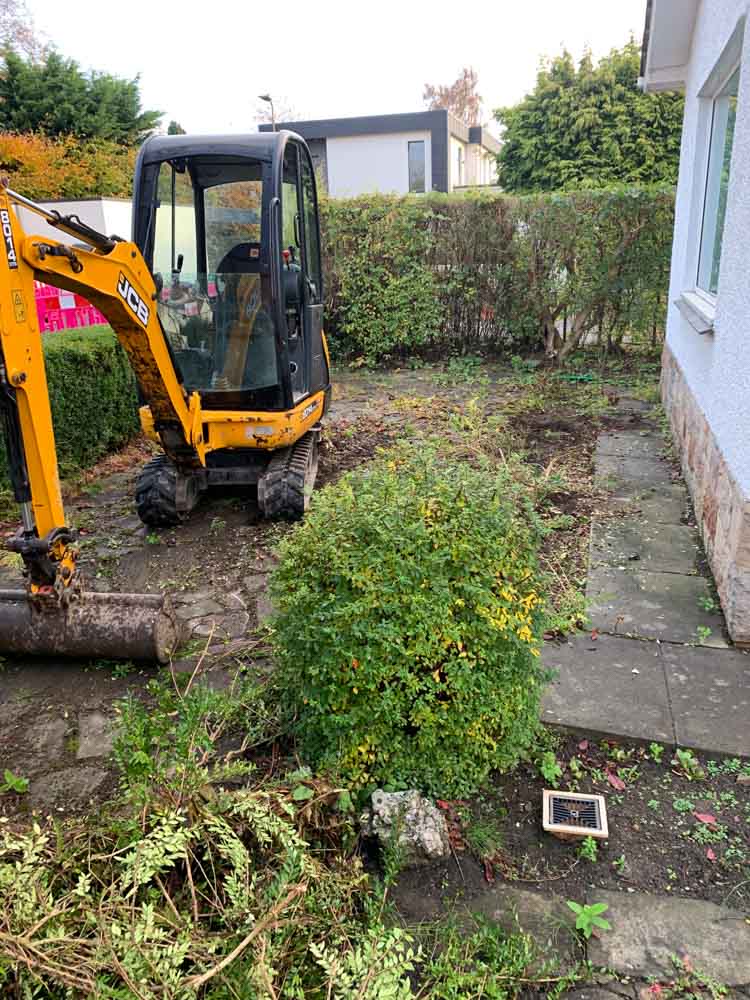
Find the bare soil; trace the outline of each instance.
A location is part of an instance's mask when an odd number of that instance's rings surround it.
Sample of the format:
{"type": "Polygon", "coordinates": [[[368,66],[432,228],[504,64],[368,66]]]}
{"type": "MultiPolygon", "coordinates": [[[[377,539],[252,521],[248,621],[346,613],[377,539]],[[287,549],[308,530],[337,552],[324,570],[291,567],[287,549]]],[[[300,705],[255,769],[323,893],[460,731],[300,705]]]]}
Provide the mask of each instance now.
{"type": "Polygon", "coordinates": [[[739,761],[700,760],[701,777],[689,778],[666,749],[657,764],[648,748],[564,736],[556,754],[565,771],[555,785],[545,782],[536,766],[524,763],[514,774],[496,777],[477,800],[443,804],[458,849],[451,861],[403,872],[392,894],[400,913],[410,920],[434,919],[459,901],[469,903],[505,883],[581,902],[592,889],[647,892],[702,899],[746,911],[750,903],[750,785],[739,761]],[[599,843],[594,861],[581,858],[578,843],[560,840],[542,830],[542,790],[546,787],[605,795],[610,835],[608,841],[599,843]],[[490,829],[493,843],[482,851],[472,848],[473,838],[490,829]],[[578,779],[571,774],[570,760],[574,763],[578,779]]]}

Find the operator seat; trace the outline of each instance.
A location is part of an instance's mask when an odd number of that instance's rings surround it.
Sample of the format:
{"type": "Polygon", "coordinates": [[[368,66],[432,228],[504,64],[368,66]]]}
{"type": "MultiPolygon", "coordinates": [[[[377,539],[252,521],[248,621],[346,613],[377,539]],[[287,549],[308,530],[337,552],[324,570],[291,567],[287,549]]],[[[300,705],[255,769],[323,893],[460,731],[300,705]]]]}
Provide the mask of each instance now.
{"type": "Polygon", "coordinates": [[[261,273],[260,242],[242,242],[231,248],[222,259],[217,269],[217,278],[223,278],[224,289],[219,289],[216,320],[218,340],[215,362],[218,375],[217,384],[228,388],[257,389],[278,385],[278,373],[274,327],[266,305],[268,298],[268,278],[261,273]]]}

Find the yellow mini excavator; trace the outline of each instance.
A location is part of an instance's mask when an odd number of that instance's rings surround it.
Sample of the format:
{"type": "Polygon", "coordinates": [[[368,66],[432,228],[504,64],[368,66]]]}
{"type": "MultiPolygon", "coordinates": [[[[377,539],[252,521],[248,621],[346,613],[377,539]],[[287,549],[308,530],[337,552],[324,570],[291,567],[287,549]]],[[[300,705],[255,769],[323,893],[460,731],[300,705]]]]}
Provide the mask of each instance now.
{"type": "Polygon", "coordinates": [[[132,364],[141,394],[141,427],[164,448],[139,474],[135,500],[140,519],[149,526],[173,526],[186,518],[204,492],[213,485],[257,485],[259,507],[265,516],[299,517],[305,510],[315,476],[320,423],[330,396],[329,361],[323,332],[320,235],[314,172],[307,145],[295,134],[286,131],[245,136],[155,136],[146,141],[138,156],[134,189],[132,242],[95,232],[77,217],[49,211],[7,188],[0,188],[0,217],[4,246],[0,251],[0,410],[14,497],[21,506],[22,526],[7,546],[23,558],[26,589],[0,591],[0,652],[113,657],[165,660],[176,638],[175,618],[162,595],[86,593],[77,570],[74,532],[66,525],[60,491],[52,421],[34,294],[34,279],[83,295],[106,316],[132,364]],[[68,239],[25,234],[15,204],[32,210],[68,239]]]}

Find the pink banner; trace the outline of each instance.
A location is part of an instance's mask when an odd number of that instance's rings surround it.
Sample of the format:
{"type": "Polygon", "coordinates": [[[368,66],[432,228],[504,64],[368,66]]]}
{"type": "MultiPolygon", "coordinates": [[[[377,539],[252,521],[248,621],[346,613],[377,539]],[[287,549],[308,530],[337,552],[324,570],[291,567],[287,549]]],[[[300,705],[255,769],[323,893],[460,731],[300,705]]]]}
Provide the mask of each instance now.
{"type": "Polygon", "coordinates": [[[107,320],[102,313],[81,296],[35,281],[35,295],[40,331],[44,333],[89,326],[96,324],[106,324],[107,320]]]}

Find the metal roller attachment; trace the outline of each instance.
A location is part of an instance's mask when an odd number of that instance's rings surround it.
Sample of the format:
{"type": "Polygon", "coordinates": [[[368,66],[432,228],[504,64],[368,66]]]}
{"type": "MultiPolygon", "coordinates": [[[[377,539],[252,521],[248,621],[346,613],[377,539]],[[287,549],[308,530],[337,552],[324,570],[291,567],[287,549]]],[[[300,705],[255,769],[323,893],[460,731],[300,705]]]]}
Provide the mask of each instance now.
{"type": "Polygon", "coordinates": [[[160,595],[149,595],[85,592],[65,609],[58,610],[34,607],[24,591],[0,590],[0,653],[93,658],[127,659],[166,662],[180,639],[180,626],[168,599],[160,595]]]}

